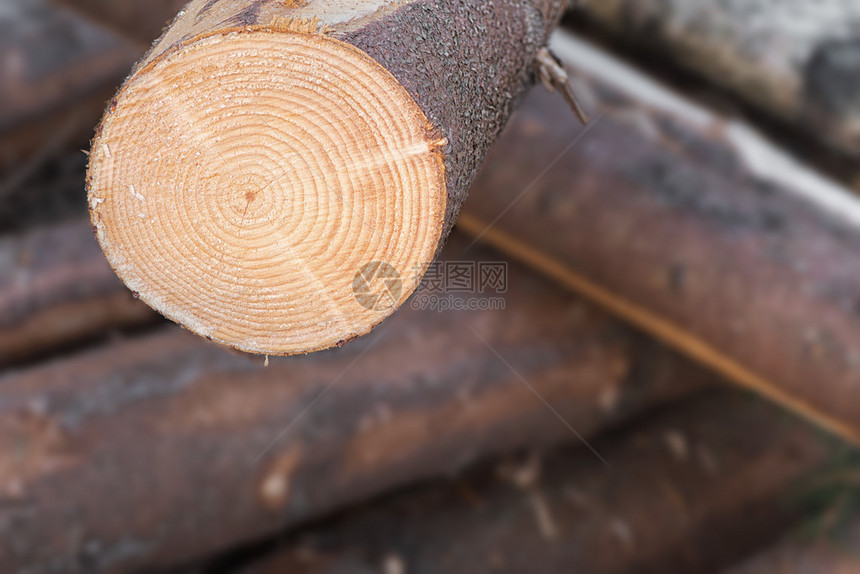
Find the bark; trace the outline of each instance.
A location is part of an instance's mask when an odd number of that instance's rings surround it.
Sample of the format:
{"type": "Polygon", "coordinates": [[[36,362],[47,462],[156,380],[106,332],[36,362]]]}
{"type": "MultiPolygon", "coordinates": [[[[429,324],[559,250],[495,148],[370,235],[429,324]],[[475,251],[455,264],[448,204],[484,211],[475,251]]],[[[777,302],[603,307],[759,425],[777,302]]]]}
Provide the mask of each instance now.
{"type": "Polygon", "coordinates": [[[860,20],[860,6],[850,0],[827,0],[813,3],[802,0],[758,0],[745,2],[698,0],[586,0],[578,4],[593,21],[605,27],[625,42],[677,63],[717,84],[732,90],[769,113],[807,128],[810,133],[856,156],[860,151],[860,42],[857,31],[860,20]]]}
{"type": "Polygon", "coordinates": [[[595,447],[610,463],[609,469],[585,449],[564,449],[544,457],[541,467],[532,463],[511,469],[509,463],[471,472],[464,477],[398,494],[291,538],[275,555],[243,569],[242,574],[407,572],[414,574],[446,572],[491,573],[516,573],[662,574],[668,572],[714,573],[781,533],[797,516],[798,508],[790,503],[792,486],[827,460],[830,447],[816,431],[770,407],[738,394],[724,391],[686,402],[621,436],[596,442],[595,447]]]}
{"type": "Polygon", "coordinates": [[[860,571],[860,556],[857,551],[860,546],[860,526],[855,519],[851,524],[841,527],[835,536],[828,535],[811,537],[796,534],[774,548],[740,566],[728,570],[725,574],[852,574],[860,571]]]}
{"type": "Polygon", "coordinates": [[[0,368],[36,358],[66,347],[73,347],[112,330],[140,326],[154,321],[157,315],[133,297],[115,276],[105,260],[87,222],[81,221],[6,237],[0,240],[0,322],[0,368]]]}
{"type": "MultiPolygon", "coordinates": [[[[95,26],[68,10],[52,6],[41,0],[10,2],[0,15],[0,52],[3,56],[3,63],[0,67],[0,171],[7,176],[16,174],[25,164],[69,147],[83,145],[89,137],[115,86],[127,73],[128,68],[141,55],[141,50],[135,45],[102,28],[95,26]]],[[[5,178],[0,184],[0,198],[8,191],[9,183],[5,178]]]]}
{"type": "MultiPolygon", "coordinates": [[[[476,459],[522,447],[577,441],[571,428],[586,436],[642,410],[713,383],[710,375],[513,264],[503,310],[448,312],[405,310],[386,326],[356,345],[300,359],[274,359],[267,369],[261,359],[233,353],[174,329],[0,378],[0,572],[116,572],[173,565],[267,535],[406,483],[453,472],[476,459]]],[[[456,241],[448,252],[453,261],[493,261],[493,254],[479,249],[463,253],[464,242],[456,241]]]]}
{"type": "Polygon", "coordinates": [[[734,381],[781,402],[851,440],[860,440],[860,333],[856,295],[860,288],[860,204],[845,190],[784,155],[744,125],[706,111],[678,97],[571,36],[560,36],[555,48],[576,72],[575,84],[581,95],[604,113],[588,130],[557,121],[566,110],[561,100],[536,91],[490,156],[461,219],[461,228],[531,264],[734,381]]]}

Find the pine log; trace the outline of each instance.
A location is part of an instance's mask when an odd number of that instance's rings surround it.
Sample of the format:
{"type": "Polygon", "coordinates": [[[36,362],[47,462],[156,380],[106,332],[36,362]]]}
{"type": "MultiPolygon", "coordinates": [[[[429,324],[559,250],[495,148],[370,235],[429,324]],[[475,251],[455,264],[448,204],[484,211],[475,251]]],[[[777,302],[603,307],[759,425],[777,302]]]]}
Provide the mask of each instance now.
{"type": "Polygon", "coordinates": [[[0,351],[0,369],[68,347],[72,347],[111,330],[140,326],[154,321],[157,317],[148,307],[133,299],[106,263],[87,221],[79,221],[0,238],[0,351]]]}
{"type": "MultiPolygon", "coordinates": [[[[415,480],[451,473],[482,457],[529,446],[579,441],[575,432],[587,437],[642,410],[714,383],[712,375],[579,301],[540,277],[512,264],[503,309],[453,312],[407,309],[368,338],[345,348],[302,358],[274,359],[267,369],[262,359],[227,351],[175,328],[0,378],[0,572],[122,572],[173,565],[264,536],[415,480]]],[[[453,252],[459,241],[448,246],[453,261],[496,261],[493,252],[453,252]]]]}
{"type": "Polygon", "coordinates": [[[728,570],[725,574],[855,574],[860,572],[860,522],[855,520],[850,524],[842,527],[833,535],[816,536],[812,538],[808,535],[801,535],[796,533],[773,549],[760,555],[741,566],[728,570]]]}
{"type": "Polygon", "coordinates": [[[9,193],[10,181],[31,162],[36,162],[59,149],[84,145],[117,84],[126,75],[128,68],[141,54],[141,48],[109,31],[94,25],[69,10],[49,5],[45,0],[29,0],[25,2],[6,2],[0,15],[0,143],[0,197],[9,193]]]}
{"type": "Polygon", "coordinates": [[[268,0],[194,0],[188,4],[129,78],[105,116],[93,143],[88,185],[92,217],[102,247],[120,278],[147,304],[197,334],[247,352],[284,355],[324,349],[365,334],[402,304],[415,288],[448,233],[478,166],[523,92],[534,80],[534,59],[563,10],[563,0],[503,0],[492,4],[455,0],[386,0],[285,2],[268,0]],[[362,305],[356,292],[397,281],[401,281],[373,308],[362,305]]]}
{"type": "Polygon", "coordinates": [[[565,449],[516,467],[508,463],[476,471],[458,479],[407,491],[300,534],[274,555],[242,570],[243,574],[355,574],[376,572],[505,574],[618,574],[713,573],[775,538],[797,519],[800,508],[792,502],[792,486],[827,461],[831,447],[812,427],[790,419],[771,406],[725,391],[689,401],[618,437],[594,443],[612,466],[608,469],[584,449],[565,449]]]}
{"type": "Polygon", "coordinates": [[[860,37],[860,4],[851,0],[749,0],[741,2],[721,0],[583,0],[576,4],[590,17],[589,25],[600,24],[626,44],[676,63],[718,85],[728,88],[767,112],[804,127],[814,136],[856,156],[860,154],[860,37]]]}
{"type": "Polygon", "coordinates": [[[860,441],[860,333],[857,295],[860,291],[860,203],[852,194],[783,154],[743,124],[693,105],[570,35],[559,35],[554,49],[571,65],[577,90],[599,118],[587,129],[557,121],[566,105],[539,90],[533,94],[489,158],[460,220],[461,228],[536,267],[734,381],[785,404],[849,439],[860,441]]]}

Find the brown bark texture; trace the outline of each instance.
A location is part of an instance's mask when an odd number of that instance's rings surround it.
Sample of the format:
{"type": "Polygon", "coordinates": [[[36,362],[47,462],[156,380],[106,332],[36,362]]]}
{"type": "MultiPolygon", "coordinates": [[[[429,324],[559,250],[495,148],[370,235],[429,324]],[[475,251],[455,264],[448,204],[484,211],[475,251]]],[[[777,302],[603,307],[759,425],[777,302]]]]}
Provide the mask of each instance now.
{"type": "Polygon", "coordinates": [[[610,57],[566,35],[556,46],[575,72],[575,84],[597,118],[589,128],[557,121],[567,104],[539,90],[533,93],[488,159],[461,218],[461,228],[534,265],[724,375],[780,401],[850,439],[860,440],[860,331],[856,295],[860,289],[860,236],[857,201],[845,190],[785,157],[743,125],[699,108],[625,68],[610,57]]]}
{"type": "Polygon", "coordinates": [[[826,461],[830,448],[819,432],[773,408],[736,392],[720,391],[686,401],[614,438],[597,441],[594,446],[612,466],[608,468],[584,448],[559,450],[544,457],[541,464],[499,464],[450,481],[412,489],[299,534],[270,557],[242,570],[243,574],[408,572],[412,574],[450,573],[565,574],[572,572],[595,574],[664,574],[668,572],[713,573],[776,537],[797,517],[798,507],[790,502],[794,485],[826,461]]]}
{"type": "MultiPolygon", "coordinates": [[[[514,265],[503,310],[448,312],[406,310],[365,340],[341,349],[297,359],[276,359],[266,368],[262,360],[230,352],[173,328],[0,378],[0,572],[116,572],[173,565],[264,536],[415,480],[450,473],[482,457],[529,446],[578,441],[572,429],[587,436],[648,407],[711,384],[713,376],[514,265]]],[[[493,253],[480,249],[457,253],[455,241],[447,253],[457,261],[493,260],[493,253]]]]}
{"type": "MultiPolygon", "coordinates": [[[[128,69],[141,54],[139,47],[106,29],[96,26],[69,10],[51,5],[43,0],[8,3],[0,17],[0,53],[3,57],[0,67],[0,172],[19,171],[28,160],[53,153],[66,147],[83,145],[91,134],[115,86],[127,73],[128,69]]],[[[0,196],[3,195],[5,181],[0,184],[0,196]]]]}
{"type": "Polygon", "coordinates": [[[593,20],[614,33],[621,41],[681,65],[690,71],[730,90],[770,113],[806,128],[814,136],[856,156],[860,151],[860,38],[857,32],[860,21],[860,5],[849,0],[828,0],[813,2],[805,0],[749,0],[741,3],[727,0],[585,0],[576,4],[593,20]]]}
{"type": "Polygon", "coordinates": [[[145,325],[156,320],[156,314],[142,303],[135,300],[115,276],[102,255],[88,222],[79,221],[0,238],[0,360],[0,369],[38,357],[63,348],[74,347],[109,330],[145,325]]]}

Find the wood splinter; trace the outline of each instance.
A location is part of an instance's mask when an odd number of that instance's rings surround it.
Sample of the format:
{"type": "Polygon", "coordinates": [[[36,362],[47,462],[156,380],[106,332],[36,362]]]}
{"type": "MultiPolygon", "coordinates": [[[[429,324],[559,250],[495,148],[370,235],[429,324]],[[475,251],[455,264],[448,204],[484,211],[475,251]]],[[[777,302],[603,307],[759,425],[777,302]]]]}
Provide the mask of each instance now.
{"type": "Polygon", "coordinates": [[[279,355],[316,351],[366,333],[406,301],[447,235],[485,153],[503,127],[519,94],[536,81],[534,63],[564,7],[564,0],[499,0],[492,5],[462,0],[390,0],[279,2],[268,0],[194,0],[187,5],[131,75],[108,110],[93,142],[88,183],[92,219],[102,248],[119,277],[149,305],[198,334],[248,352],[279,355]]]}

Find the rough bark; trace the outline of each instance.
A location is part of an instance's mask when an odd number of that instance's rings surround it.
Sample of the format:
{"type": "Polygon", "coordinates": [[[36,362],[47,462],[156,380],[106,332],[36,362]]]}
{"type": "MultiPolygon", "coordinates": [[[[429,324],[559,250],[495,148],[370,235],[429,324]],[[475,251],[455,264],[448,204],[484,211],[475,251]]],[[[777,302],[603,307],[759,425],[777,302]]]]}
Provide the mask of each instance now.
{"type": "MultiPolygon", "coordinates": [[[[173,329],[0,379],[0,572],[114,572],[168,566],[266,535],[414,480],[450,473],[479,458],[521,447],[578,441],[571,428],[587,436],[644,408],[713,383],[710,375],[518,267],[512,265],[505,310],[450,312],[405,310],[388,325],[357,345],[301,359],[274,359],[267,369],[261,359],[235,354],[173,329]]],[[[456,252],[447,253],[456,261],[495,260],[489,251],[456,252]]]]}
{"type": "Polygon", "coordinates": [[[733,91],[770,113],[803,126],[812,134],[856,156],[860,153],[860,42],[857,31],[860,24],[860,6],[851,0],[830,0],[811,2],[804,0],[759,0],[739,2],[728,0],[585,0],[577,4],[593,21],[603,25],[625,42],[682,65],[691,71],[733,91]]]}
{"type": "Polygon", "coordinates": [[[505,0],[491,4],[457,0],[364,0],[357,2],[277,2],[270,0],[193,0],[182,11],[129,78],[103,120],[93,144],[88,184],[92,215],[102,247],[120,277],[145,302],[196,333],[244,351],[283,355],[315,351],[364,334],[395,310],[417,286],[421,272],[405,281],[392,307],[367,313],[351,297],[354,276],[367,264],[379,260],[399,270],[425,268],[441,248],[480,163],[525,89],[535,81],[535,54],[544,46],[564,7],[563,0],[505,0]],[[197,284],[194,294],[184,287],[197,284]]]}
{"type": "Polygon", "coordinates": [[[852,524],[842,527],[835,536],[827,534],[813,537],[795,534],[779,545],[742,565],[728,570],[725,574],[853,574],[860,571],[860,524],[855,520],[852,524]]]}
{"type": "Polygon", "coordinates": [[[9,179],[25,168],[28,161],[37,161],[60,149],[83,145],[92,133],[93,127],[116,85],[127,73],[128,68],[141,54],[141,49],[109,31],[92,24],[68,10],[51,6],[42,0],[6,3],[0,16],[0,54],[4,55],[0,69],[0,172],[4,177],[0,182],[0,198],[9,192],[9,179]]]}
{"type": "Polygon", "coordinates": [[[612,464],[609,469],[584,449],[558,451],[544,458],[541,465],[532,463],[511,468],[509,463],[471,473],[462,478],[407,491],[295,536],[280,553],[242,570],[243,574],[408,572],[414,574],[448,572],[528,574],[533,573],[644,574],[674,572],[714,573],[780,534],[797,516],[798,508],[790,503],[792,486],[827,460],[830,446],[814,429],[750,398],[724,392],[688,401],[619,437],[596,442],[595,447],[612,464]]]}
{"type": "Polygon", "coordinates": [[[491,155],[467,205],[461,227],[563,281],[576,290],[735,381],[779,401],[856,442],[860,437],[860,333],[856,295],[860,288],[860,205],[847,191],[784,156],[744,125],[713,114],[676,96],[570,36],[560,36],[556,48],[576,72],[574,81],[581,95],[605,113],[588,130],[557,121],[566,104],[539,91],[534,94],[491,155]]]}
{"type": "Polygon", "coordinates": [[[0,238],[0,365],[0,369],[25,360],[36,358],[65,347],[71,347],[109,331],[153,322],[157,317],[148,307],[133,298],[115,276],[105,260],[87,222],[81,221],[0,238]]]}

